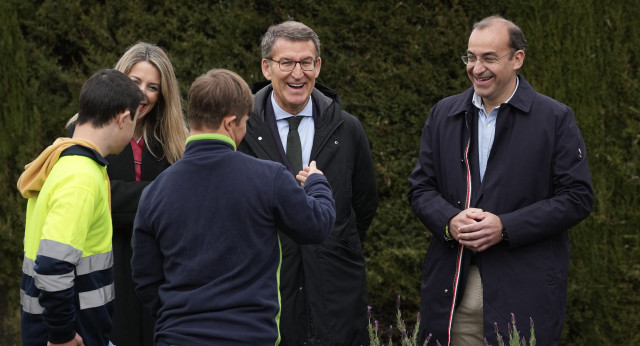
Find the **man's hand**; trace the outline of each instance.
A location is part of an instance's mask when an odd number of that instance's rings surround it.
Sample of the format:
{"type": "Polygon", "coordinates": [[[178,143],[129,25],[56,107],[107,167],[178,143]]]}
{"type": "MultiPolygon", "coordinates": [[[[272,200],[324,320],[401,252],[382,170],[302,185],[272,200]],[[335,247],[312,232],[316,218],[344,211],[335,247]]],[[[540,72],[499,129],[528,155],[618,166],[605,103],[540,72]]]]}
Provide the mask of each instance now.
{"type": "Polygon", "coordinates": [[[76,332],[74,339],[62,344],[54,344],[50,342],[47,343],[47,346],[84,346],[83,340],[81,336],[77,333],[76,332]]]}
{"type": "Polygon", "coordinates": [[[478,213],[484,212],[482,211],[484,210],[476,208],[470,208],[460,212],[449,221],[449,231],[452,237],[457,241],[459,241],[459,230],[462,226],[474,223],[476,222],[474,216],[478,213]]]}
{"type": "Polygon", "coordinates": [[[296,179],[300,181],[302,186],[304,186],[304,184],[307,178],[312,174],[319,174],[323,175],[323,172],[318,169],[317,169],[315,161],[311,161],[309,165],[309,166],[306,167],[296,175],[296,179]]]}
{"type": "Polygon", "coordinates": [[[450,223],[450,233],[460,244],[475,252],[481,252],[500,242],[502,239],[503,224],[498,216],[489,212],[485,212],[480,209],[467,209],[453,218],[450,223]]]}

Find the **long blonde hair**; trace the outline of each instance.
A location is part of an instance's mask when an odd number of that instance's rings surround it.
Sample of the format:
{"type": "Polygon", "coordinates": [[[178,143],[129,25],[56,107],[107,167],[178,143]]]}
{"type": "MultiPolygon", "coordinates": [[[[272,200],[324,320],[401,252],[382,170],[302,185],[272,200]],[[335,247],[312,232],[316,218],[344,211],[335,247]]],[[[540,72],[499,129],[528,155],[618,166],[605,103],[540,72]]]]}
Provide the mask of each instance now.
{"type": "MultiPolygon", "coordinates": [[[[128,48],[113,68],[127,75],[135,64],[142,61],[148,62],[157,68],[161,77],[161,96],[155,106],[138,124],[143,130],[143,135],[146,147],[153,156],[165,155],[168,161],[172,164],[182,157],[188,132],[181,106],[181,98],[173,67],[166,53],[156,45],[143,42],[138,42],[128,48]],[[163,153],[154,153],[149,145],[149,136],[151,136],[162,145],[163,153]]],[[[77,119],[77,115],[68,120],[67,127],[77,119]]]]}

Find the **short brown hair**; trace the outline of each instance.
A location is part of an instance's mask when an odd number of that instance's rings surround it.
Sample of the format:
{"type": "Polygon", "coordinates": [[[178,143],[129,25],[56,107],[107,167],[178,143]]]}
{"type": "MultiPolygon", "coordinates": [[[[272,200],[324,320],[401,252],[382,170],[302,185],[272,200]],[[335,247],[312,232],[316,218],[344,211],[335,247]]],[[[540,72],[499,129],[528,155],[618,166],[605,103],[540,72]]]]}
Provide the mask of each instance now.
{"type": "Polygon", "coordinates": [[[194,129],[200,129],[204,127],[217,130],[220,126],[224,117],[228,115],[233,115],[237,116],[236,123],[239,124],[243,116],[250,114],[253,110],[253,96],[247,83],[237,73],[224,69],[212,69],[205,74],[197,78],[193,83],[190,89],[188,99],[189,103],[188,118],[190,127],[194,129]]]}

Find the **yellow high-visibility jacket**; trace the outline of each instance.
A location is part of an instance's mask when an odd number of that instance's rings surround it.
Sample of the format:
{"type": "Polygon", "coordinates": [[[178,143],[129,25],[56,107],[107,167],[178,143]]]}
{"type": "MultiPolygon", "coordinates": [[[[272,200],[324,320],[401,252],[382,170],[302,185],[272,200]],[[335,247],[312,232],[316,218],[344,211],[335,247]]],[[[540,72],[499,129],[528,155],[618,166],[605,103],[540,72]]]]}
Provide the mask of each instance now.
{"type": "Polygon", "coordinates": [[[24,244],[23,278],[21,287],[22,323],[23,344],[63,343],[72,339],[77,331],[88,345],[108,345],[107,334],[111,327],[110,311],[114,296],[112,264],[112,227],[109,202],[109,182],[106,170],[106,160],[95,150],[79,145],[75,145],[64,151],[51,170],[37,196],[28,199],[24,244]]]}

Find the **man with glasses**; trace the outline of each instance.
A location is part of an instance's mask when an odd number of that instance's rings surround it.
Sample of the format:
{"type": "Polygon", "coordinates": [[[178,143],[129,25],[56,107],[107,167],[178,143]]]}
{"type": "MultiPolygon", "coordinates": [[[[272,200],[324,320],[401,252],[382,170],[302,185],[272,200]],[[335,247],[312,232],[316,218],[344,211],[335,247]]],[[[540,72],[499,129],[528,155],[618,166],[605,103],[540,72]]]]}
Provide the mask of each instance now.
{"type": "Polygon", "coordinates": [[[281,233],[280,237],[283,251],[280,286],[282,307],[280,321],[282,340],[281,345],[359,345],[367,343],[367,297],[364,256],[362,250],[362,243],[377,208],[377,197],[374,166],[365,132],[357,119],[341,109],[341,102],[336,92],[315,82],[321,70],[320,43],[317,34],[304,24],[292,20],[270,27],[262,40],[262,71],[267,81],[254,85],[255,109],[247,123],[247,133],[238,149],[255,157],[281,162],[286,165],[294,176],[300,172],[304,174],[310,161],[315,161],[330,183],[336,203],[336,222],[328,238],[320,245],[298,245],[281,233]]]}
{"type": "Polygon", "coordinates": [[[535,337],[540,345],[558,345],[565,316],[569,257],[568,230],[588,216],[594,202],[584,142],[571,109],[564,104],[536,92],[518,72],[524,63],[526,45],[523,33],[517,25],[501,17],[491,16],[475,24],[469,38],[467,52],[462,58],[473,86],[466,91],[439,101],[431,110],[423,131],[418,162],[409,178],[410,188],[408,198],[417,216],[433,234],[424,264],[421,289],[421,340],[429,335],[446,345],[482,345],[485,338],[492,344],[497,344],[495,328],[508,340],[507,327],[513,317],[522,334],[528,338],[529,317],[535,322],[535,337]]]}

